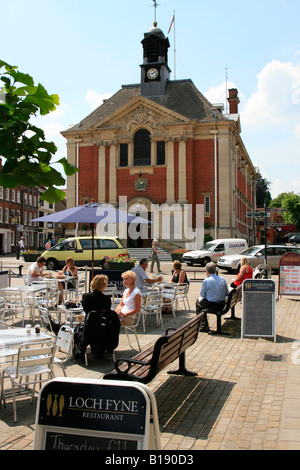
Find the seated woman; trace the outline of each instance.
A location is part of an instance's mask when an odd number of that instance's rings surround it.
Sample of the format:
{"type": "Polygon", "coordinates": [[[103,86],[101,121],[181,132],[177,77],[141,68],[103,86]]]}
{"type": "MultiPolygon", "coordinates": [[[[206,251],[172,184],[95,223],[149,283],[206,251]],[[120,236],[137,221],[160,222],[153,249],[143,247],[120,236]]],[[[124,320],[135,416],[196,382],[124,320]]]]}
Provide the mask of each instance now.
{"type": "Polygon", "coordinates": [[[106,295],[103,293],[107,287],[108,279],[107,275],[96,275],[91,282],[90,286],[91,292],[83,294],[82,299],[82,305],[85,312],[87,315],[90,311],[97,310],[111,310],[111,297],[106,295]]]}
{"type": "Polygon", "coordinates": [[[235,288],[242,284],[245,279],[252,279],[253,277],[253,270],[246,257],[241,258],[241,267],[239,272],[235,280],[231,283],[230,287],[235,288]]]}
{"type": "Polygon", "coordinates": [[[171,279],[171,282],[176,283],[182,284],[184,283],[188,283],[188,280],[186,272],[182,269],[182,265],[180,261],[176,260],[175,260],[173,264],[173,268],[172,272],[173,272],[171,279]]]}
{"type": "MultiPolygon", "coordinates": [[[[73,289],[76,285],[76,281],[75,278],[77,278],[78,270],[78,269],[74,264],[74,259],[70,257],[65,260],[66,264],[62,270],[62,271],[58,272],[59,275],[63,275],[74,278],[74,282],[73,280],[67,283],[67,288],[73,289]]],[[[61,304],[63,301],[63,294],[64,284],[61,282],[59,282],[58,285],[60,293],[59,296],[59,303],[61,304]]]]}
{"type": "Polygon", "coordinates": [[[106,350],[110,355],[118,345],[120,324],[118,316],[115,312],[111,310],[111,297],[104,294],[108,281],[108,277],[105,275],[96,275],[90,283],[91,292],[83,294],[82,299],[82,305],[86,314],[84,323],[83,336],[81,347],[81,358],[82,360],[87,346],[89,345],[96,358],[101,358],[106,350]]]}
{"type": "Polygon", "coordinates": [[[134,322],[136,314],[140,313],[141,309],[141,301],[142,297],[141,292],[135,285],[136,279],[136,274],[132,271],[126,271],[121,275],[126,288],[120,303],[116,309],[116,313],[118,314],[121,326],[132,325],[134,322]]]}

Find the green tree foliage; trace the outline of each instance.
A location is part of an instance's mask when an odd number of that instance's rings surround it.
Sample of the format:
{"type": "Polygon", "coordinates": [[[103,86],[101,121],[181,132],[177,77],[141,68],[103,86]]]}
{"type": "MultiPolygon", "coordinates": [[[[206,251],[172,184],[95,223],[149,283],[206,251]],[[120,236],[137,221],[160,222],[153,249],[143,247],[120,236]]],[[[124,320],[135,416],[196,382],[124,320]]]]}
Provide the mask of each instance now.
{"type": "MultiPolygon", "coordinates": [[[[38,114],[45,115],[56,109],[59,104],[59,96],[54,94],[49,95],[41,84],[35,85],[32,76],[20,72],[17,67],[11,66],[0,59],[0,155],[6,159],[0,176],[0,185],[6,188],[13,188],[19,185],[30,186],[44,186],[48,189],[40,196],[51,203],[58,202],[65,197],[65,192],[56,187],[65,185],[65,179],[58,171],[51,166],[51,159],[58,149],[53,142],[46,142],[44,131],[30,123],[30,118],[38,114]]],[[[62,165],[66,175],[71,175],[79,170],[68,162],[66,158],[62,158],[57,162],[62,165]]]]}
{"type": "Polygon", "coordinates": [[[283,216],[286,223],[291,224],[295,224],[298,231],[300,228],[300,194],[296,194],[293,192],[286,193],[282,193],[276,198],[271,201],[270,207],[279,207],[285,210],[285,212],[283,212],[283,216]]]}
{"type": "Polygon", "coordinates": [[[265,179],[260,175],[258,179],[257,178],[256,189],[256,202],[257,208],[263,208],[265,204],[267,206],[268,206],[271,200],[271,195],[269,189],[270,182],[265,179]]]}

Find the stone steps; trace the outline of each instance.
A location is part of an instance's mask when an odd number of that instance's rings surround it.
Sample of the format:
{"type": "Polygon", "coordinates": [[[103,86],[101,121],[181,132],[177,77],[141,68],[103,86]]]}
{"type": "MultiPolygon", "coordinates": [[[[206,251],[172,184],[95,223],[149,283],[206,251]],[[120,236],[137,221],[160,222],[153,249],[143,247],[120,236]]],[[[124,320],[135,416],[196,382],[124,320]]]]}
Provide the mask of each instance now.
{"type": "MultiPolygon", "coordinates": [[[[130,256],[136,258],[137,262],[141,259],[144,258],[150,259],[151,249],[152,248],[128,248],[128,250],[130,254],[130,256]]],[[[161,261],[173,262],[171,256],[168,251],[160,248],[159,250],[164,253],[159,255],[160,262],[161,261]]]]}

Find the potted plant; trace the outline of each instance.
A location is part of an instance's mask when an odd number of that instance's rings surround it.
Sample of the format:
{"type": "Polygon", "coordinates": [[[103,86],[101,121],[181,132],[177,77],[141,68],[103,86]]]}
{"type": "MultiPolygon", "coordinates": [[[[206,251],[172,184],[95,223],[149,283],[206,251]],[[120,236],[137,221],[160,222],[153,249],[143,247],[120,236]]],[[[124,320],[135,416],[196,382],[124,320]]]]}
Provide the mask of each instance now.
{"type": "Polygon", "coordinates": [[[36,260],[41,254],[40,252],[36,250],[31,250],[29,249],[24,251],[23,250],[22,254],[25,262],[32,262],[36,261],[36,260]]]}
{"type": "Polygon", "coordinates": [[[132,269],[135,265],[136,259],[134,258],[130,258],[129,259],[128,254],[120,254],[120,255],[116,257],[112,257],[106,256],[105,259],[105,263],[108,267],[109,270],[120,270],[124,271],[132,269]]]}
{"type": "Polygon", "coordinates": [[[182,259],[182,255],[186,252],[189,251],[182,248],[176,250],[174,250],[170,252],[172,259],[172,261],[179,260],[181,263],[182,259]]]}

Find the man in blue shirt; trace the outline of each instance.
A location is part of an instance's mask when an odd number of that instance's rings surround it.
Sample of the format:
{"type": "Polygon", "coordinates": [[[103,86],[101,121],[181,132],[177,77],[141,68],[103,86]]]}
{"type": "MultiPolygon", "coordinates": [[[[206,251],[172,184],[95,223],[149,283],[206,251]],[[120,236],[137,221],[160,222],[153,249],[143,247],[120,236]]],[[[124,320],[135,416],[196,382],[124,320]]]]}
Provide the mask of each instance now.
{"type": "MultiPolygon", "coordinates": [[[[196,310],[197,314],[206,309],[221,311],[225,304],[225,300],[229,293],[228,287],[225,279],[216,275],[216,268],[215,264],[211,262],[206,265],[206,272],[207,278],[203,282],[201,291],[200,296],[197,300],[196,305],[196,310]]],[[[204,319],[200,326],[200,331],[210,332],[209,331],[208,323],[207,319],[207,315],[205,315],[204,319]]]]}

